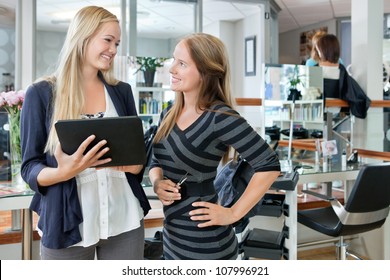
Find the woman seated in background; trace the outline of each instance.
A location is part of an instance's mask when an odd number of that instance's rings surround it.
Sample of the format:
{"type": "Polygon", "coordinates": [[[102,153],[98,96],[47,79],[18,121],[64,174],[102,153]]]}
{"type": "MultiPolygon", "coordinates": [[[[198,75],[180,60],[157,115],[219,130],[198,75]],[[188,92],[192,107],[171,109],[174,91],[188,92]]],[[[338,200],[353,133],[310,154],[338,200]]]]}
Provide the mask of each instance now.
{"type": "Polygon", "coordinates": [[[317,43],[315,48],[319,58],[318,64],[322,67],[323,72],[324,84],[323,92],[325,98],[341,98],[339,87],[340,70],[339,67],[340,47],[339,42],[336,36],[331,34],[325,34],[318,39],[317,43]]]}
{"type": "Polygon", "coordinates": [[[336,36],[331,34],[326,34],[319,39],[316,46],[316,50],[320,59],[318,64],[322,67],[324,80],[323,89],[323,94],[324,98],[338,98],[347,101],[349,107],[343,108],[342,107],[341,112],[350,112],[355,116],[359,118],[365,118],[371,102],[361,87],[348,73],[343,65],[339,63],[340,53],[340,45],[336,36]]]}
{"type": "MultiPolygon", "coordinates": [[[[328,32],[321,30],[319,31],[317,31],[313,36],[311,40],[312,42],[312,49],[310,55],[311,55],[309,59],[306,60],[305,65],[308,66],[318,66],[319,64],[320,59],[316,48],[318,40],[323,36],[328,34],[326,33],[328,32]]],[[[339,56],[338,63],[343,64],[343,63],[340,57],[339,56]]]]}

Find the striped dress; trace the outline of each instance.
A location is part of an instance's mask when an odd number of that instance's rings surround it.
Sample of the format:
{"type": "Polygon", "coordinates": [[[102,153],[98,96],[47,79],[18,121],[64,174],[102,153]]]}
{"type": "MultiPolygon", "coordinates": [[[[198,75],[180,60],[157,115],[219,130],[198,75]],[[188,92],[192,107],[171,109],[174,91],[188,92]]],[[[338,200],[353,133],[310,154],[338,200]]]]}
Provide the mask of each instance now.
{"type": "MultiPolygon", "coordinates": [[[[220,161],[230,145],[236,149],[242,157],[246,159],[256,172],[280,170],[279,161],[276,154],[266,143],[238,113],[220,102],[203,113],[194,123],[184,130],[175,125],[168,137],[153,145],[153,156],[150,168],[161,167],[165,176],[175,182],[179,181],[182,176],[188,172],[186,183],[205,183],[214,181],[220,161]]],[[[203,228],[196,227],[199,221],[192,221],[188,212],[194,209],[191,204],[196,201],[206,201],[216,203],[218,198],[216,194],[201,197],[197,196],[188,197],[169,206],[164,206],[164,227],[163,231],[164,259],[236,259],[238,252],[238,243],[233,228],[229,226],[214,226],[203,228]]]]}

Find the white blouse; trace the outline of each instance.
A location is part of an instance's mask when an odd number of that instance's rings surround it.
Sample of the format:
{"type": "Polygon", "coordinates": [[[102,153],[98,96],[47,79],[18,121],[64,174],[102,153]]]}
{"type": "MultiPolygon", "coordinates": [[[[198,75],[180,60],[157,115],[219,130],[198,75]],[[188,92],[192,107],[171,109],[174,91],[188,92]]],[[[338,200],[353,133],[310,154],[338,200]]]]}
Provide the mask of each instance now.
{"type": "MultiPolygon", "coordinates": [[[[140,227],[140,222],[144,217],[142,209],[138,200],[133,193],[131,188],[126,178],[125,173],[108,168],[97,170],[94,168],[88,168],[76,176],[78,195],[82,209],[83,221],[79,227],[82,238],[82,241],[72,246],[82,246],[87,247],[95,244],[101,239],[107,239],[108,237],[117,235],[140,227]]],[[[118,116],[114,106],[106,90],[105,89],[106,107],[106,111],[103,117],[114,117],[118,116]]]]}

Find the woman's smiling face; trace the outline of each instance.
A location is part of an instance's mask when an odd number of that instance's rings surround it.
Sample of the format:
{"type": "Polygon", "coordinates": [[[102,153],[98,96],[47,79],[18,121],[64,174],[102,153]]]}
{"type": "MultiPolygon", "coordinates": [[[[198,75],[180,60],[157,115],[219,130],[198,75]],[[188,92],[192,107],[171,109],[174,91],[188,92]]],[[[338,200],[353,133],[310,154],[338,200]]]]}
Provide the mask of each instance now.
{"type": "Polygon", "coordinates": [[[194,92],[198,92],[200,86],[201,78],[200,74],[197,67],[195,63],[191,57],[187,45],[185,41],[180,41],[176,46],[173,55],[174,60],[170,68],[171,78],[171,89],[174,91],[186,93],[194,92]]]}
{"type": "Polygon", "coordinates": [[[98,70],[108,70],[112,63],[117,52],[117,49],[119,45],[121,33],[119,23],[115,22],[108,22],[103,24],[102,24],[101,28],[97,30],[95,34],[91,38],[86,51],[86,56],[85,65],[90,66],[98,70]]]}

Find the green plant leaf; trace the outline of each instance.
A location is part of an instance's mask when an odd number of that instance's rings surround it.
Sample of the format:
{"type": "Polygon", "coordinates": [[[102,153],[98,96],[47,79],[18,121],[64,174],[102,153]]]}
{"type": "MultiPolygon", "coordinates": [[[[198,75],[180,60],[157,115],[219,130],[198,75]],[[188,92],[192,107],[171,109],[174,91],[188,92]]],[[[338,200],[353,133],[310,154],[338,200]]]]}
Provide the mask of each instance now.
{"type": "Polygon", "coordinates": [[[163,66],[165,61],[169,58],[151,57],[136,57],[136,63],[137,63],[139,67],[137,69],[136,73],[140,71],[156,71],[156,69],[163,66]]]}

